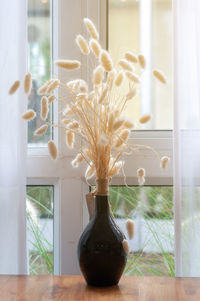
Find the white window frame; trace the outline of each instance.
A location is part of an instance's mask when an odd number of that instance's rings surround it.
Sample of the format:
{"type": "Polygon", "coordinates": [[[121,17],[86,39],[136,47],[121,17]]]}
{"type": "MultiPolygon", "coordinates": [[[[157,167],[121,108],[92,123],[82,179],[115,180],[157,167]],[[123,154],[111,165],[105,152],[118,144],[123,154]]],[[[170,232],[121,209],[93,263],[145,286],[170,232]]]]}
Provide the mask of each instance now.
{"type": "MultiPolygon", "coordinates": [[[[80,234],[88,220],[88,216],[85,201],[85,195],[89,189],[84,178],[84,167],[77,169],[73,169],[71,165],[71,161],[75,154],[75,151],[68,150],[65,145],[62,131],[54,130],[54,139],[58,146],[59,150],[59,159],[55,162],[49,158],[47,148],[39,149],[29,150],[27,164],[28,166],[27,185],[54,185],[54,274],[80,274],[77,258],[77,244],[80,234]]],[[[66,81],[74,77],[80,77],[86,79],[91,78],[89,71],[87,58],[81,55],[74,42],[75,35],[83,32],[83,28],[82,19],[86,16],[90,18],[96,23],[100,33],[100,40],[103,47],[106,47],[107,9],[107,0],[63,0],[57,1],[53,0],[53,59],[60,58],[75,58],[80,60],[83,67],[78,71],[69,73],[54,69],[54,73],[65,79],[66,81]]],[[[133,156],[126,157],[125,171],[127,184],[132,185],[137,185],[136,171],[138,167],[145,167],[147,171],[146,185],[172,185],[172,164],[167,168],[165,172],[162,172],[159,166],[158,158],[151,151],[144,151],[142,156],[133,156]]],[[[133,132],[131,138],[135,144],[141,144],[154,147],[158,153],[172,157],[172,131],[142,131],[140,132],[133,132]]],[[[123,176],[118,176],[112,180],[112,185],[124,185],[124,180],[123,176]]],[[[58,120],[60,106],[54,108],[54,121],[58,120]]]]}

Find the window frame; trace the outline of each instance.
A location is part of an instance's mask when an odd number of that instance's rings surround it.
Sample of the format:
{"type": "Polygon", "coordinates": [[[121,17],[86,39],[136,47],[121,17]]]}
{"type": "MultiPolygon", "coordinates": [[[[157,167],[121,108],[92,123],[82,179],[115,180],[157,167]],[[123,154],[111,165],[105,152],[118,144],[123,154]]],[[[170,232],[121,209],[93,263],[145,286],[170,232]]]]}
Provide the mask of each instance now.
{"type": "MultiPolygon", "coordinates": [[[[77,169],[73,169],[71,163],[76,151],[67,149],[64,143],[64,137],[62,132],[58,129],[54,129],[54,140],[58,146],[59,152],[59,157],[57,161],[53,161],[49,158],[47,147],[43,148],[28,149],[27,170],[27,185],[54,185],[54,274],[79,274],[80,270],[78,266],[77,255],[77,243],[81,232],[88,221],[88,216],[85,199],[85,194],[90,190],[84,178],[84,167],[77,169]]],[[[75,58],[80,60],[83,66],[88,65],[88,60],[80,54],[79,50],[75,48],[74,39],[77,33],[83,33],[82,19],[86,16],[92,19],[97,25],[100,35],[100,42],[104,48],[107,44],[107,26],[108,22],[107,18],[108,0],[66,0],[52,1],[52,11],[53,61],[57,58],[75,58]],[[65,30],[70,27],[69,31],[65,30]]],[[[145,167],[147,171],[146,185],[172,185],[172,166],[171,162],[164,173],[159,166],[159,161],[153,153],[144,151],[144,156],[133,156],[126,157],[125,171],[127,184],[132,185],[137,185],[137,180],[136,171],[138,167],[145,167]]],[[[131,138],[135,144],[152,145],[160,155],[168,155],[171,159],[173,155],[172,138],[172,131],[139,131],[131,133],[131,138]]],[[[64,76],[66,81],[70,79],[74,76],[89,80],[90,78],[89,68],[82,68],[74,73],[66,73],[53,67],[53,74],[64,76]]],[[[116,177],[112,181],[112,185],[124,185],[124,177],[121,175],[116,177]]],[[[58,113],[60,109],[60,105],[55,104],[53,110],[53,117],[55,124],[58,119],[58,113]]],[[[91,185],[96,184],[92,180],[91,185]]]]}

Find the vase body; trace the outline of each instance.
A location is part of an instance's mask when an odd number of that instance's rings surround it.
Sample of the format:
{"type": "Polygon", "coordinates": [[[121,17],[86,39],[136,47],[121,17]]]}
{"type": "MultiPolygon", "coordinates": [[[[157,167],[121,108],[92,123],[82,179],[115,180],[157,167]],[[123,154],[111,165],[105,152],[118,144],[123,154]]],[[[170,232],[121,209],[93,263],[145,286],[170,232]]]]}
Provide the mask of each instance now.
{"type": "Polygon", "coordinates": [[[125,267],[127,259],[122,243],[124,236],[115,223],[110,213],[108,196],[102,195],[97,195],[95,200],[96,206],[95,215],[86,227],[79,240],[78,247],[78,256],[80,268],[88,285],[101,286],[106,286],[117,285],[125,267]]]}

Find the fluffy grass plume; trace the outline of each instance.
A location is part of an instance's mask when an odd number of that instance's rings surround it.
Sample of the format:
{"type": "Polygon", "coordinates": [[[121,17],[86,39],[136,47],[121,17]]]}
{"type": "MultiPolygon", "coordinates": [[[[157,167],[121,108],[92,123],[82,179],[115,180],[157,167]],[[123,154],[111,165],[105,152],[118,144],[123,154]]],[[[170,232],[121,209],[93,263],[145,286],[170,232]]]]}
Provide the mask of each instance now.
{"type": "Polygon", "coordinates": [[[117,75],[115,79],[115,84],[117,87],[121,86],[122,83],[124,79],[124,72],[122,71],[120,71],[117,75]]]}
{"type": "Polygon", "coordinates": [[[134,87],[130,89],[126,96],[126,99],[129,100],[135,97],[137,93],[137,91],[134,87]]]}
{"type": "Polygon", "coordinates": [[[56,145],[53,140],[50,140],[48,143],[48,147],[49,153],[52,159],[54,160],[58,159],[57,158],[58,153],[56,145]]]}
{"type": "Polygon", "coordinates": [[[100,58],[99,57],[101,51],[101,47],[98,41],[94,39],[90,39],[89,45],[91,50],[96,57],[96,58],[100,58]]]}
{"type": "Polygon", "coordinates": [[[103,50],[102,50],[100,54],[100,61],[102,65],[105,70],[105,71],[109,72],[112,71],[113,67],[113,65],[112,60],[110,55],[107,51],[103,50]]]}
{"type": "Polygon", "coordinates": [[[25,76],[24,81],[24,92],[28,95],[30,94],[32,87],[32,77],[31,73],[27,73],[25,76]]]}
{"type": "Polygon", "coordinates": [[[142,118],[141,116],[139,120],[140,124],[144,124],[150,121],[152,117],[150,114],[146,114],[142,116],[142,118]]]}
{"type": "Polygon", "coordinates": [[[33,120],[36,116],[36,114],[34,110],[30,109],[28,110],[22,115],[22,119],[28,121],[33,120]]]}
{"type": "Polygon", "coordinates": [[[126,227],[128,234],[129,239],[133,239],[134,235],[134,222],[130,219],[129,218],[126,222],[126,227]]]}
{"type": "Polygon", "coordinates": [[[49,125],[45,124],[41,126],[34,132],[34,135],[39,136],[45,134],[48,128],[48,126],[49,125]]]}
{"type": "Polygon", "coordinates": [[[134,69],[131,63],[124,59],[121,59],[119,62],[120,67],[125,70],[133,72],[134,70],[134,69]]]}
{"type": "Polygon", "coordinates": [[[48,94],[49,94],[54,91],[54,90],[60,86],[60,80],[58,79],[54,79],[48,86],[46,92],[48,94]]]}
{"type": "Polygon", "coordinates": [[[145,177],[146,173],[144,168],[139,168],[137,171],[138,183],[140,186],[144,185],[145,181],[145,177]]]}
{"type": "Polygon", "coordinates": [[[125,238],[122,242],[123,247],[125,252],[126,252],[127,255],[129,255],[129,247],[128,242],[125,238]]]}
{"type": "Polygon", "coordinates": [[[99,34],[93,22],[88,18],[84,18],[84,20],[83,20],[86,27],[89,33],[92,38],[98,40],[99,38],[99,34]]]}
{"type": "Polygon", "coordinates": [[[138,60],[141,68],[144,69],[146,68],[146,60],[144,56],[145,55],[139,54],[138,56],[138,60]]]}
{"type": "Polygon", "coordinates": [[[20,85],[20,80],[16,80],[10,88],[9,90],[9,94],[12,95],[13,94],[19,89],[20,85]]]}
{"type": "Polygon", "coordinates": [[[138,61],[138,60],[137,56],[133,53],[129,51],[125,53],[125,58],[126,60],[131,62],[132,63],[137,63],[138,61]]]}
{"type": "Polygon", "coordinates": [[[74,160],[72,162],[72,166],[75,168],[77,168],[79,165],[84,159],[83,155],[80,153],[78,153],[74,160]]]}
{"type": "Polygon", "coordinates": [[[53,102],[55,102],[53,101],[57,98],[56,97],[55,95],[50,95],[48,98],[48,104],[51,104],[53,102]]]}
{"type": "Polygon", "coordinates": [[[160,167],[163,169],[165,169],[166,166],[169,161],[169,157],[165,156],[163,156],[160,161],[160,167]]]}
{"type": "Polygon", "coordinates": [[[126,71],[125,74],[128,79],[134,83],[140,83],[140,79],[138,75],[130,71],[126,71]]]}
{"type": "Polygon", "coordinates": [[[78,60],[66,60],[62,59],[64,60],[59,60],[55,61],[55,63],[58,67],[69,70],[79,69],[81,64],[80,63],[78,60]]]}
{"type": "Polygon", "coordinates": [[[93,81],[94,85],[98,86],[99,85],[102,83],[104,74],[104,70],[102,66],[100,65],[96,67],[93,72],[93,81]]]}
{"type": "Polygon", "coordinates": [[[68,147],[72,149],[74,146],[75,137],[73,132],[69,130],[69,131],[66,132],[66,142],[68,147]]]}
{"type": "Polygon", "coordinates": [[[153,74],[161,83],[166,84],[167,83],[167,79],[163,72],[162,71],[158,69],[154,69],[153,72],[153,74]]]}
{"type": "Polygon", "coordinates": [[[79,34],[76,38],[76,43],[78,46],[80,50],[84,55],[88,55],[90,53],[90,49],[89,48],[86,40],[83,36],[79,34]]]}
{"type": "Polygon", "coordinates": [[[125,130],[122,130],[116,142],[115,147],[117,148],[121,147],[124,142],[126,142],[130,133],[131,132],[127,129],[123,129],[125,130]]]}
{"type": "Polygon", "coordinates": [[[45,121],[47,118],[49,110],[48,103],[48,98],[45,96],[44,95],[41,99],[40,110],[40,115],[41,119],[45,121]]]}

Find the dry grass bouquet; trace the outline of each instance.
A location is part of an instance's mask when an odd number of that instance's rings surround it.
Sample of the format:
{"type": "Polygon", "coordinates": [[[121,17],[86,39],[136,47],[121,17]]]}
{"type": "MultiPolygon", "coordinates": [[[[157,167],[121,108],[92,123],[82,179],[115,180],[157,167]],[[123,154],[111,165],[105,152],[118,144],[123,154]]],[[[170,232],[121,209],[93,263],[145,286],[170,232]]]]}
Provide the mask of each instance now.
{"type": "MultiPolygon", "coordinates": [[[[76,79],[66,82],[56,78],[51,78],[38,90],[38,94],[41,95],[41,105],[40,116],[44,124],[35,130],[35,135],[43,135],[47,130],[49,126],[56,126],[65,131],[67,146],[72,149],[77,136],[81,137],[76,156],[71,163],[74,168],[78,168],[81,163],[85,161],[87,165],[85,176],[87,183],[92,177],[96,177],[96,188],[93,194],[98,195],[108,195],[109,184],[113,176],[117,175],[123,169],[125,162],[122,156],[126,154],[131,154],[145,148],[150,149],[158,155],[155,150],[149,147],[141,145],[131,145],[129,139],[131,132],[136,126],[135,122],[123,116],[127,104],[134,99],[138,92],[141,79],[141,75],[144,70],[146,65],[146,61],[143,55],[136,55],[131,52],[124,53],[124,57],[120,58],[115,69],[110,53],[102,48],[99,42],[99,35],[93,22],[86,17],[83,21],[89,36],[89,42],[80,33],[76,38],[76,44],[83,55],[92,57],[96,62],[92,75],[92,88],[88,89],[90,85],[83,79],[76,79]],[[57,100],[67,104],[60,114],[61,115],[59,124],[50,124],[45,122],[47,118],[49,110],[49,105],[57,100]],[[55,97],[55,91],[60,88],[66,89],[70,96],[62,97],[55,97]],[[122,84],[128,81],[129,87],[125,94],[120,94],[120,88],[124,85],[122,84]],[[135,72],[135,65],[138,64],[140,68],[139,74],[135,72]]],[[[59,67],[68,71],[80,68],[81,64],[78,60],[59,59],[54,63],[59,67]]],[[[52,159],[56,160],[58,156],[58,151],[55,143],[52,139],[48,144],[49,153],[52,159]]],[[[32,84],[31,74],[29,72],[24,79],[24,90],[27,95],[30,93],[32,84]]],[[[151,73],[164,85],[167,81],[165,76],[160,70],[156,69],[151,73]]],[[[143,185],[145,181],[145,169],[142,167],[137,170],[138,181],[139,185],[143,185]]],[[[27,110],[22,116],[23,119],[28,121],[36,118],[36,113],[32,110],[27,110]]],[[[137,124],[144,124],[150,121],[152,116],[148,114],[140,117],[137,124]]],[[[18,79],[10,89],[9,94],[15,93],[20,86],[20,82],[18,79]]],[[[165,168],[169,158],[165,156],[159,158],[161,168],[165,168]]],[[[127,228],[131,238],[133,236],[133,222],[127,221],[127,228]]],[[[127,249],[127,242],[124,242],[124,248],[127,249]]]]}

